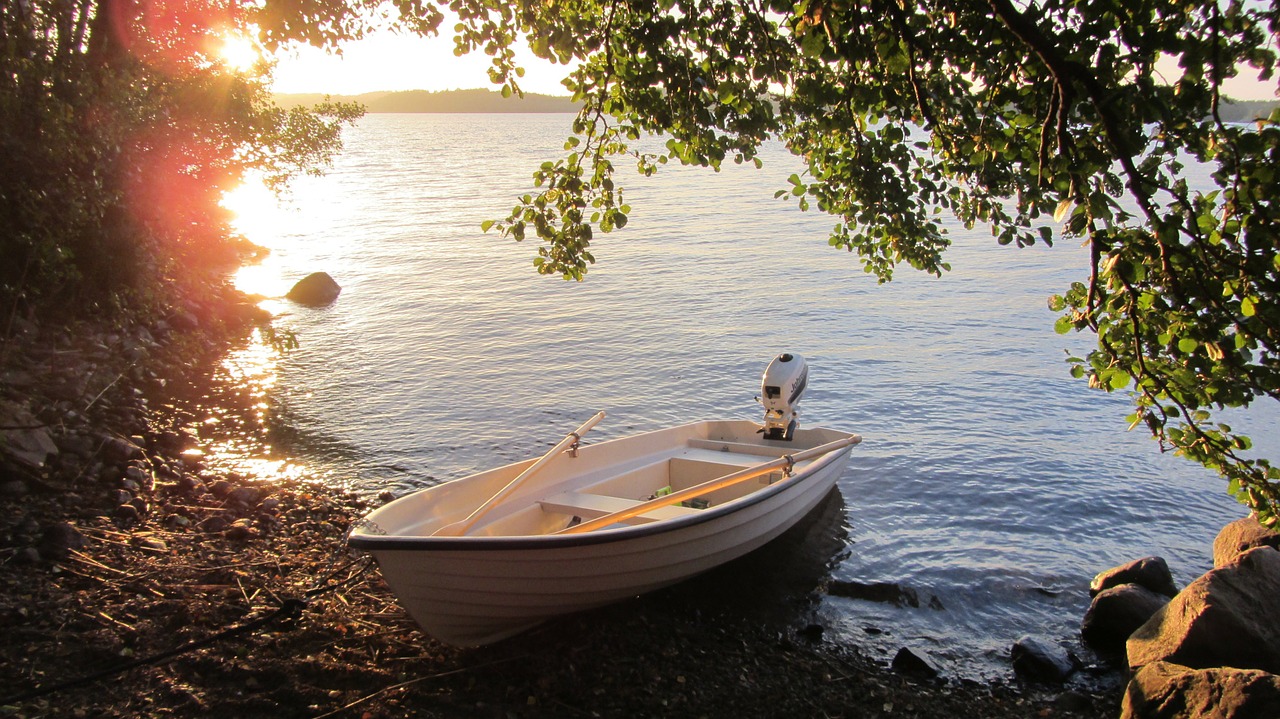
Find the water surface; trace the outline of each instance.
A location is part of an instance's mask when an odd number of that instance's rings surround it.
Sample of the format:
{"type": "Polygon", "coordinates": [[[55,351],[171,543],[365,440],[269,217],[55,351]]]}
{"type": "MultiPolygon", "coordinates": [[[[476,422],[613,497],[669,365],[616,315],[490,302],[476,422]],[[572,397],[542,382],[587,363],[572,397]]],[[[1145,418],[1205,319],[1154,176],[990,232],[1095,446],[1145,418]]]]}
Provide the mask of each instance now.
{"type": "MultiPolygon", "coordinates": [[[[920,608],[824,596],[807,619],[827,626],[826,636],[886,658],[901,646],[914,647],[951,676],[1003,677],[1009,645],[1025,633],[1073,646],[1088,601],[1087,582],[1097,571],[1146,555],[1165,556],[1182,584],[1211,567],[1211,541],[1220,525],[1243,515],[1214,474],[1164,453],[1145,434],[1125,431],[1129,398],[1090,390],[1067,375],[1066,352],[1085,352],[1088,337],[1056,335],[1046,298],[1087,277],[1087,254],[1079,247],[1000,248],[985,230],[952,226],[951,272],[939,279],[902,268],[887,286],[864,273],[856,257],[825,245],[832,219],[772,198],[798,166],[778,148],[768,150],[764,171],[732,166],[722,172],[670,167],[649,180],[624,171],[620,179],[633,212],[626,230],[596,238],[597,263],[582,284],[536,275],[534,247],[480,232],[481,221],[503,215],[530,186],[532,170],[561,151],[570,115],[370,115],[346,135],[346,149],[326,177],[299,182],[288,210],[268,210],[246,226],[251,238],[274,249],[269,260],[240,274],[242,287],[278,296],[308,271],[328,271],[344,288],[337,304],[318,310],[273,301],[280,328],[298,332],[302,348],[270,362],[272,427],[280,450],[326,481],[372,495],[417,488],[539,453],[598,409],[610,415],[591,435],[599,440],[705,418],[756,418],[759,375],[774,354],[800,352],[811,363],[810,389],[801,406],[803,421],[862,433],[823,531],[838,541],[803,543],[828,580],[898,583],[920,594],[920,608]]],[[[1253,422],[1257,443],[1276,447],[1273,412],[1253,422]]]]}

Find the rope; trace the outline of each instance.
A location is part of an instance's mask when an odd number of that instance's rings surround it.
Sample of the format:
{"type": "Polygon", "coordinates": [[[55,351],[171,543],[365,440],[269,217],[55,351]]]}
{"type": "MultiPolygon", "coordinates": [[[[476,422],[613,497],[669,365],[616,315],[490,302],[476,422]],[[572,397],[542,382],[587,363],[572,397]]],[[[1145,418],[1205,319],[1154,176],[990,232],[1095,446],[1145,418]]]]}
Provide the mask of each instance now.
{"type": "Polygon", "coordinates": [[[0,706],[16,704],[88,684],[141,667],[160,664],[180,656],[231,638],[252,633],[274,624],[297,619],[316,597],[352,584],[371,568],[374,562],[371,556],[350,561],[337,570],[328,574],[303,594],[303,598],[287,598],[270,614],[230,628],[206,638],[194,641],[152,656],[134,660],[68,681],[31,690],[22,694],[0,699],[0,706]],[[332,579],[339,573],[362,560],[365,565],[343,580],[333,583],[332,579]]]}

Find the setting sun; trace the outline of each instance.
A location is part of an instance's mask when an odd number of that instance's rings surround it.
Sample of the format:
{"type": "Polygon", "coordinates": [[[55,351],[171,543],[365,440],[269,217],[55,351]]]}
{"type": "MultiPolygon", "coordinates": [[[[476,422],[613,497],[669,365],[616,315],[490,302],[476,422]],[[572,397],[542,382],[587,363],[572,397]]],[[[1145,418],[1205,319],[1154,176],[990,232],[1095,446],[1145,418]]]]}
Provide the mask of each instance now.
{"type": "Polygon", "coordinates": [[[233,70],[239,72],[251,71],[263,58],[257,43],[245,36],[236,34],[227,34],[222,39],[222,43],[217,52],[219,60],[233,70]]]}

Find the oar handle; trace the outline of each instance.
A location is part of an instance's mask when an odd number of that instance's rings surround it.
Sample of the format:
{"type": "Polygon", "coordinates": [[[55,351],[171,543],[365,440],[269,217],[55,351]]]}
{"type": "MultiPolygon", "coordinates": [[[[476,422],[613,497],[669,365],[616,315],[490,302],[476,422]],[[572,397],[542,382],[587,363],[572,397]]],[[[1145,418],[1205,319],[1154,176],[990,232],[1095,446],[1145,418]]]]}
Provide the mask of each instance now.
{"type": "Polygon", "coordinates": [[[575,525],[559,530],[553,534],[569,534],[590,531],[634,517],[649,511],[743,482],[793,464],[830,453],[861,441],[860,435],[852,435],[822,445],[758,464],[748,468],[681,490],[645,501],[633,506],[575,525]]]}
{"type": "Polygon", "coordinates": [[[575,430],[567,435],[532,465],[527,468],[491,497],[478,507],[465,519],[442,527],[434,532],[432,536],[462,536],[490,510],[508,496],[523,482],[541,469],[570,445],[580,440],[582,436],[605,417],[605,411],[599,411],[575,430]]]}

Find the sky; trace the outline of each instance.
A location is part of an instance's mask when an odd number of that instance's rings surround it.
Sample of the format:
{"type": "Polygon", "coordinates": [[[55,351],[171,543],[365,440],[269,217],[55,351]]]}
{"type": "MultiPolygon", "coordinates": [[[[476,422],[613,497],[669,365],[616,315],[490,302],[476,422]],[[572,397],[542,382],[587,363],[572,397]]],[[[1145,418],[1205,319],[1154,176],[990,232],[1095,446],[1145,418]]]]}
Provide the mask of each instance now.
{"type": "MultiPolygon", "coordinates": [[[[342,57],[335,56],[307,46],[281,59],[275,72],[274,91],[281,93],[325,93],[339,95],[354,95],[378,91],[425,90],[432,91],[479,88],[497,89],[488,80],[489,57],[480,52],[460,57],[453,55],[453,43],[451,37],[421,38],[383,32],[361,41],[345,44],[342,57]]],[[[560,82],[571,70],[542,60],[526,50],[516,54],[527,75],[519,83],[526,93],[569,95],[560,82]]],[[[1226,81],[1223,92],[1230,97],[1242,100],[1276,100],[1276,82],[1259,83],[1255,71],[1245,67],[1239,77],[1226,81]]]]}
{"type": "MultiPolygon", "coordinates": [[[[309,46],[281,59],[274,73],[274,91],[281,93],[325,93],[339,95],[354,95],[378,91],[425,90],[432,91],[480,88],[498,89],[490,82],[487,73],[491,58],[479,51],[460,57],[454,56],[452,37],[425,38],[380,33],[361,41],[344,44],[341,58],[309,46]]],[[[544,61],[526,50],[517,54],[518,62],[527,72],[518,82],[525,93],[568,96],[569,92],[559,82],[571,72],[570,68],[544,61]]]]}

